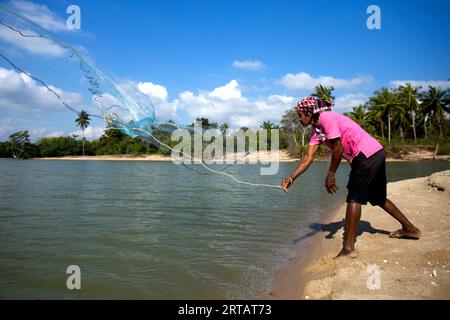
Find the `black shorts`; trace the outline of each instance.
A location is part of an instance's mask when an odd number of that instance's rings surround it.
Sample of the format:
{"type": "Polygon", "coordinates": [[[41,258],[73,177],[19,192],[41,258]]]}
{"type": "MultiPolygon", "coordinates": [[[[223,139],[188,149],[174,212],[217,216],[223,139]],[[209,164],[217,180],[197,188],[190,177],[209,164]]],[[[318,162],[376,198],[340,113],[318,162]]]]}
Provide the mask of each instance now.
{"type": "Polygon", "coordinates": [[[361,152],[353,160],[351,164],[351,169],[349,181],[347,185],[348,192],[347,203],[353,203],[367,204],[368,201],[374,206],[383,206],[387,197],[386,178],[385,153],[383,149],[380,150],[368,158],[361,152]]]}

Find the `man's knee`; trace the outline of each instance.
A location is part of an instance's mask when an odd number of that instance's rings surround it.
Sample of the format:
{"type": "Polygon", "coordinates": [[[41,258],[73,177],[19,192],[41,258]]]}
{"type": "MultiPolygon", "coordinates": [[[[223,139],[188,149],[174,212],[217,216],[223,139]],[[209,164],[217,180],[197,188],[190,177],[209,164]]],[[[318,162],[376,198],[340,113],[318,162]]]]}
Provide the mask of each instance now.
{"type": "Polygon", "coordinates": [[[361,204],[356,202],[349,202],[347,203],[347,207],[346,214],[349,216],[354,216],[356,217],[360,215],[361,213],[361,204]]]}
{"type": "Polygon", "coordinates": [[[348,201],[347,203],[347,207],[350,208],[360,208],[362,204],[360,202],[354,201],[348,201]]]}
{"type": "Polygon", "coordinates": [[[374,206],[378,206],[383,209],[386,207],[386,203],[390,200],[386,198],[384,200],[378,201],[374,203],[370,203],[374,206]]]}

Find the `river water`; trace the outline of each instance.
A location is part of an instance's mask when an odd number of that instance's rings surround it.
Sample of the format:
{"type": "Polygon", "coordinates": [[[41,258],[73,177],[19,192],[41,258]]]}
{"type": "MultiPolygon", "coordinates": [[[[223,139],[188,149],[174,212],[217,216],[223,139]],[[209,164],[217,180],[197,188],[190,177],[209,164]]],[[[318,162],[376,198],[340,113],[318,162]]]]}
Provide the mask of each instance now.
{"type": "MultiPolygon", "coordinates": [[[[267,293],[279,267],[287,258],[296,241],[308,232],[308,224],[318,220],[345,202],[349,165],[342,164],[336,176],[340,190],[336,195],[330,196],[322,185],[329,163],[314,163],[286,194],[279,189],[239,185],[227,177],[219,175],[206,175],[166,162],[102,161],[35,161],[0,159],[0,299],[212,299],[257,298],[267,293]],[[69,290],[65,284],[70,275],[65,272],[69,265],[79,266],[81,273],[81,290],[69,290]]],[[[433,172],[450,169],[450,162],[429,161],[425,162],[399,162],[387,164],[388,180],[392,181],[429,175],[433,172]]],[[[295,168],[296,163],[280,163],[279,172],[273,176],[261,176],[258,165],[233,165],[226,168],[228,172],[245,181],[260,183],[277,184],[295,168]]]]}

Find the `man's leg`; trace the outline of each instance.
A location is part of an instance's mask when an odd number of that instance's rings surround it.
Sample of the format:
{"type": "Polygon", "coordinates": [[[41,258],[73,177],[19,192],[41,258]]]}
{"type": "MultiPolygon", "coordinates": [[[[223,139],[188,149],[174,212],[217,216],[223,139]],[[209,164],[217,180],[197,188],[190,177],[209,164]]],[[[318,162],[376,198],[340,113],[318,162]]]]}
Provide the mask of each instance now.
{"type": "Polygon", "coordinates": [[[394,218],[402,225],[402,229],[395,231],[390,234],[391,237],[400,238],[408,238],[419,239],[421,235],[420,230],[413,225],[394,204],[387,198],[386,201],[381,207],[394,218]]]}
{"type": "Polygon", "coordinates": [[[347,205],[346,216],[345,221],[344,232],[344,236],[343,247],[337,256],[337,257],[344,256],[354,252],[354,246],[356,239],[357,229],[358,223],[361,217],[361,204],[352,202],[348,202],[347,205]]]}

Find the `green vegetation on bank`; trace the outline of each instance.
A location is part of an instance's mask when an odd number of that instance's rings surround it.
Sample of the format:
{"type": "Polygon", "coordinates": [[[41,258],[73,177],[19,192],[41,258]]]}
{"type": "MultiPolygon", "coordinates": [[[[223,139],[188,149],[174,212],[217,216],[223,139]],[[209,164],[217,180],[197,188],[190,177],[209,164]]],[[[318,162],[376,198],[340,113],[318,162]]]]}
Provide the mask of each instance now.
{"type": "MultiPolygon", "coordinates": [[[[406,84],[393,89],[382,88],[374,92],[373,96],[363,105],[359,105],[345,115],[356,121],[367,131],[384,144],[389,154],[393,156],[415,150],[422,149],[434,151],[438,154],[450,154],[450,141],[449,137],[450,129],[450,95],[449,90],[445,91],[431,86],[426,90],[406,84]]],[[[8,141],[0,142],[0,158],[10,158],[55,157],[84,155],[159,154],[169,153],[163,148],[159,148],[144,140],[128,137],[113,127],[108,127],[100,138],[92,141],[87,141],[84,137],[84,132],[90,123],[89,114],[82,110],[74,122],[82,129],[83,137],[79,141],[76,136],[54,137],[47,137],[39,138],[35,143],[31,143],[28,131],[20,131],[11,135],[8,141]]],[[[267,130],[280,129],[279,149],[288,149],[291,156],[299,156],[303,154],[307,147],[311,129],[301,127],[295,110],[291,109],[286,111],[280,120],[280,125],[275,125],[269,121],[264,121],[259,128],[267,130]]],[[[172,147],[178,143],[170,140],[171,136],[170,122],[153,129],[153,133],[160,141],[172,147]]],[[[223,135],[225,144],[226,139],[237,139],[235,137],[227,135],[228,123],[219,124],[199,117],[196,121],[201,122],[203,129],[215,129],[223,135]]],[[[312,95],[325,99],[335,99],[332,95],[333,87],[325,87],[320,84],[312,95]]],[[[243,127],[243,131],[248,133],[254,130],[243,127]]],[[[269,133],[267,149],[271,149],[269,133]]],[[[325,153],[325,147],[320,150],[319,155],[325,153]]],[[[245,146],[248,150],[248,138],[245,146]]]]}

